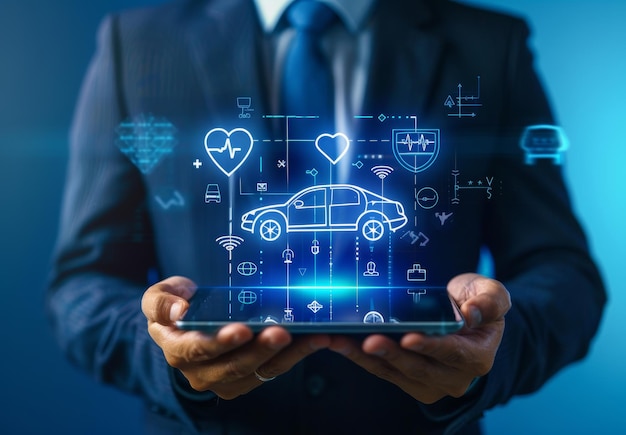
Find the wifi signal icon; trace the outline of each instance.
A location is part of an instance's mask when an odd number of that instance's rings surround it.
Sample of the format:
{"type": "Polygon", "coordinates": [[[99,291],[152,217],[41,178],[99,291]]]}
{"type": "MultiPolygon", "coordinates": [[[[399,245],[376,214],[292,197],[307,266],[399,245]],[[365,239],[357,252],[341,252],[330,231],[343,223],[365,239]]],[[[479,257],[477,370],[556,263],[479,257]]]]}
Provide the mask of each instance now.
{"type": "Polygon", "coordinates": [[[231,235],[217,237],[216,242],[227,251],[232,251],[243,243],[244,239],[242,237],[231,235]]]}
{"type": "Polygon", "coordinates": [[[379,165],[380,166],[375,166],[371,168],[371,170],[374,174],[378,176],[379,179],[383,180],[390,174],[395,170],[393,168],[389,166],[379,165]]]}

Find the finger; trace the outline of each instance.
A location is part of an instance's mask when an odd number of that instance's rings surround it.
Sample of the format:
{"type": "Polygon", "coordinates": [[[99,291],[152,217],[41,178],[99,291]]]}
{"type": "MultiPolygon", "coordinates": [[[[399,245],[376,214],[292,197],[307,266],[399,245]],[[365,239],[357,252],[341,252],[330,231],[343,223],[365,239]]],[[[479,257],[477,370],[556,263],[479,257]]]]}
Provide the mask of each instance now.
{"type": "Polygon", "coordinates": [[[383,335],[376,334],[367,337],[362,344],[362,350],[367,354],[382,358],[397,369],[407,374],[416,376],[409,376],[417,379],[421,377],[415,374],[423,373],[431,369],[431,360],[425,356],[403,347],[395,341],[383,335]]]}
{"type": "Polygon", "coordinates": [[[333,337],[329,348],[341,354],[374,375],[396,385],[413,397],[425,403],[431,403],[443,396],[442,392],[431,384],[429,380],[434,370],[439,370],[437,367],[433,368],[424,357],[399,348],[386,337],[379,335],[368,337],[364,342],[364,351],[359,344],[346,337],[333,337]]]}
{"type": "Polygon", "coordinates": [[[456,335],[452,335],[444,337],[432,337],[417,333],[408,333],[401,339],[400,344],[402,348],[420,355],[445,366],[454,367],[469,365],[472,361],[471,350],[475,348],[476,344],[473,340],[456,335]]]}
{"type": "Polygon", "coordinates": [[[236,323],[223,327],[216,334],[211,335],[196,331],[185,331],[156,323],[152,323],[148,327],[149,333],[154,340],[162,349],[169,364],[180,369],[184,369],[192,365],[212,360],[235,350],[253,339],[254,335],[250,328],[240,323],[236,323]]]}
{"type": "Polygon", "coordinates": [[[156,322],[165,325],[170,325],[181,317],[188,308],[188,300],[194,295],[197,286],[190,280],[186,278],[175,276],[166,279],[148,288],[142,298],[142,310],[149,322],[156,322]]]}
{"type": "Polygon", "coordinates": [[[475,273],[464,273],[456,276],[451,279],[448,283],[447,287],[448,291],[455,300],[460,304],[461,304],[466,300],[473,296],[472,289],[473,291],[472,281],[482,276],[475,273]]]}
{"type": "Polygon", "coordinates": [[[407,339],[405,338],[399,343],[382,335],[371,335],[364,340],[362,347],[365,353],[381,358],[401,372],[408,378],[418,380],[438,376],[438,374],[449,374],[450,367],[456,369],[456,366],[462,366],[461,358],[454,345],[443,345],[436,339],[432,343],[428,342],[428,338],[419,334],[413,334],[422,337],[427,342],[418,344],[422,352],[417,352],[403,344],[407,339]]]}
{"type": "Polygon", "coordinates": [[[330,343],[330,337],[326,335],[312,335],[298,338],[289,346],[281,352],[257,368],[256,373],[266,378],[270,378],[278,376],[290,370],[296,364],[305,358],[321,349],[328,347],[330,343]]]}
{"type": "Polygon", "coordinates": [[[461,307],[461,312],[466,319],[469,327],[474,328],[496,322],[503,322],[504,317],[511,307],[511,301],[509,293],[503,285],[496,281],[488,280],[491,282],[481,281],[477,286],[476,295],[465,302],[461,307]]]}
{"type": "Polygon", "coordinates": [[[366,338],[363,344],[363,351],[354,343],[345,338],[337,339],[333,338],[330,348],[341,353],[371,373],[396,385],[416,399],[424,403],[433,403],[447,395],[459,397],[465,393],[467,388],[474,376],[465,372],[457,367],[450,367],[443,365],[427,356],[416,353],[401,347],[391,339],[382,335],[373,335],[366,338]]]}
{"type": "MultiPolygon", "coordinates": [[[[472,380],[487,373],[492,368],[493,358],[486,358],[470,344],[465,343],[458,337],[453,336],[443,337],[432,337],[419,334],[407,334],[401,341],[400,345],[387,337],[380,335],[372,335],[363,342],[363,352],[375,354],[398,372],[394,377],[403,380],[401,387],[408,393],[421,400],[427,402],[438,400],[442,394],[459,397],[466,393],[472,380]],[[419,346],[422,353],[417,353],[405,345],[405,341],[411,342],[411,336],[422,338],[423,342],[419,346]]],[[[379,365],[370,370],[381,377],[385,377],[385,365],[379,365]],[[382,366],[383,372],[379,371],[382,366]]]]}
{"type": "Polygon", "coordinates": [[[221,356],[213,361],[210,367],[207,367],[207,378],[217,380],[221,383],[226,383],[233,382],[246,377],[250,377],[258,367],[271,359],[290,344],[292,340],[288,331],[281,327],[277,326],[271,326],[260,332],[255,338],[239,348],[221,356]]]}
{"type": "Polygon", "coordinates": [[[465,392],[469,384],[475,375],[469,373],[474,369],[470,364],[466,365],[462,360],[461,355],[450,347],[438,347],[437,357],[446,361],[442,361],[425,354],[417,353],[382,335],[371,335],[363,343],[363,352],[377,356],[386,363],[372,366],[371,371],[379,377],[401,379],[403,383],[403,389],[411,394],[418,394],[424,399],[431,396],[426,396],[427,390],[436,396],[442,392],[457,397],[465,392]],[[397,373],[390,377],[388,367],[392,367],[397,373]]]}
{"type": "Polygon", "coordinates": [[[346,336],[332,336],[329,349],[342,355],[361,367],[378,376],[396,384],[397,378],[388,365],[383,366],[381,358],[382,352],[377,348],[372,347],[368,349],[369,353],[364,352],[360,343],[346,336]]]}
{"type": "Polygon", "coordinates": [[[477,332],[463,335],[455,334],[443,337],[426,336],[416,333],[405,334],[399,345],[403,348],[423,356],[437,366],[443,366],[472,374],[474,376],[482,376],[491,370],[495,357],[495,353],[500,342],[502,329],[498,326],[483,328],[477,332]]]}
{"type": "Polygon", "coordinates": [[[501,282],[476,274],[462,274],[452,279],[448,285],[448,290],[452,296],[459,305],[469,327],[475,328],[480,325],[503,319],[511,306],[510,294],[501,282]]]}
{"type": "MultiPolygon", "coordinates": [[[[278,351],[274,356],[265,361],[260,360],[261,354],[257,353],[254,359],[256,367],[246,366],[244,360],[232,354],[225,356],[229,359],[222,359],[212,362],[212,368],[204,371],[201,377],[195,380],[199,388],[212,390],[223,399],[231,399],[248,392],[262,385],[263,381],[256,377],[255,372],[261,377],[269,379],[284,374],[302,359],[320,349],[328,346],[330,338],[324,335],[313,335],[299,338],[283,349],[278,351]],[[232,360],[237,360],[241,366],[236,368],[232,364],[232,360]],[[218,367],[221,363],[224,367],[218,367]]],[[[253,351],[253,346],[248,346],[244,351],[253,351]]]]}

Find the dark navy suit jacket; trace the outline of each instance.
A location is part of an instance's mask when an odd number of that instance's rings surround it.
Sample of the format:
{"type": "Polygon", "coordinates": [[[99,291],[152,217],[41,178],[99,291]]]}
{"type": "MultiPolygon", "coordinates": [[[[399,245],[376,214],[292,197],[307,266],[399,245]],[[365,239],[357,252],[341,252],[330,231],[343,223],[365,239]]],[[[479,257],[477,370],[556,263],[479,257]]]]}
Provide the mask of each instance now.
{"type": "MultiPolygon", "coordinates": [[[[484,410],[535,390],[563,366],[584,356],[600,320],[606,294],[580,228],[572,212],[559,166],[546,162],[527,166],[518,140],[525,126],[554,122],[526,45],[528,31],[522,20],[441,0],[382,0],[375,6],[372,61],[362,114],[418,114],[421,125],[437,126],[442,132],[442,162],[453,162],[453,152],[466,157],[464,171],[468,179],[490,175],[497,181],[496,200],[467,195],[469,205],[459,207],[437,246],[424,251],[433,275],[443,282],[457,274],[476,270],[481,248],[486,247],[493,257],[495,278],[506,284],[514,304],[506,319],[506,330],[492,371],[461,399],[446,398],[432,406],[421,405],[397,388],[330,352],[317,353],[281,377],[236,400],[226,401],[197,398],[173,387],[177,377],[149,336],[139,304],[151,270],[156,278],[182,274],[201,284],[212,274],[212,260],[206,245],[213,216],[199,203],[165,213],[152,198],[165,185],[175,186],[187,199],[197,195],[197,185],[206,183],[200,172],[187,170],[202,147],[204,134],[212,127],[235,128],[236,97],[252,96],[256,114],[271,113],[267,103],[275,90],[266,87],[269,70],[263,48],[266,41],[251,0],[184,0],[153,8],[114,15],[104,21],[99,36],[99,48],[86,77],[71,135],[71,154],[61,228],[48,299],[50,317],[59,341],[70,360],[100,380],[143,397],[147,405],[149,428],[169,433],[201,430],[219,433],[331,433],[383,431],[387,433],[452,433],[480,418],[484,410]],[[152,171],[143,175],[115,145],[119,123],[140,114],[150,114],[168,119],[176,126],[178,145],[152,171]],[[444,103],[460,82],[471,83],[480,74],[482,104],[475,117],[452,117],[444,103]]],[[[260,138],[280,134],[259,116],[252,116],[245,125],[260,138]]],[[[432,174],[450,184],[451,165],[432,174]]],[[[362,136],[376,134],[364,128],[357,132],[362,136]]]]}

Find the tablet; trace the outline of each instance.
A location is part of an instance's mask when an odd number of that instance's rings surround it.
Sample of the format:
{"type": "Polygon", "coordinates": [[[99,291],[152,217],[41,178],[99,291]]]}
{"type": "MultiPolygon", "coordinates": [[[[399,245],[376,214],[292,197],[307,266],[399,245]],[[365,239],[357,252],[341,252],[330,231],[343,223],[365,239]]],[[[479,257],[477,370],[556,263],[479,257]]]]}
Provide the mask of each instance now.
{"type": "MultiPolygon", "coordinates": [[[[255,117],[236,121],[234,126],[215,125],[204,134],[204,148],[189,156],[196,164],[186,170],[193,171],[199,187],[189,207],[194,207],[194,235],[203,251],[194,257],[194,280],[200,287],[186,316],[177,324],[180,328],[212,331],[230,322],[247,322],[255,331],[275,323],[295,332],[389,332],[418,331],[434,334],[447,334],[462,328],[463,320],[444,287],[456,270],[463,270],[451,253],[457,242],[448,233],[457,216],[446,199],[457,191],[450,185],[449,162],[441,161],[440,130],[426,125],[418,128],[416,116],[370,117],[356,119],[353,133],[331,131],[318,116],[255,117]]],[[[181,229],[190,228],[188,221],[180,220],[181,229]]],[[[171,219],[177,218],[173,209],[171,219]]]]}
{"type": "Polygon", "coordinates": [[[460,329],[464,323],[461,313],[445,288],[353,288],[348,287],[318,288],[311,287],[238,289],[237,288],[199,288],[190,301],[190,307],[183,319],[176,322],[179,328],[212,332],[231,322],[244,322],[255,332],[268,326],[279,325],[294,333],[393,333],[414,331],[438,335],[451,333],[460,329]]]}

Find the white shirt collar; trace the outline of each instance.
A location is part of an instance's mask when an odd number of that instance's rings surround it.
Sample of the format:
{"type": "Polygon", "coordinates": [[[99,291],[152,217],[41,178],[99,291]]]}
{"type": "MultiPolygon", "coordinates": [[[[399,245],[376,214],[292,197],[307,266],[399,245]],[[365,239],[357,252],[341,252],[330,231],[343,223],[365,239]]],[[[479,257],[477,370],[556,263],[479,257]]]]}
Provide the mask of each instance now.
{"type": "MultiPolygon", "coordinates": [[[[334,9],[340,16],[348,29],[352,32],[356,32],[363,24],[369,11],[376,0],[320,0],[334,9]]],[[[263,28],[268,33],[273,32],[283,13],[294,0],[253,0],[256,5],[263,28]]]]}

